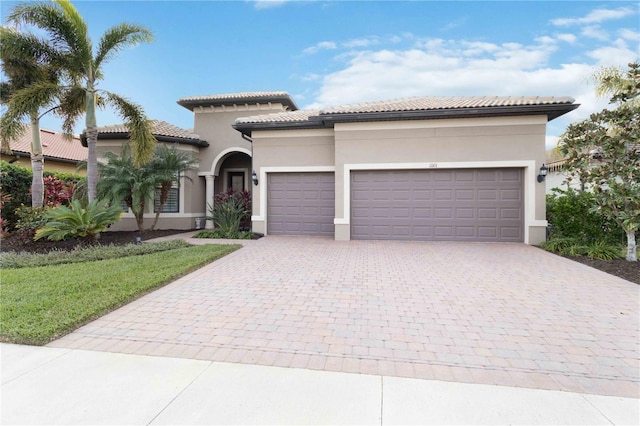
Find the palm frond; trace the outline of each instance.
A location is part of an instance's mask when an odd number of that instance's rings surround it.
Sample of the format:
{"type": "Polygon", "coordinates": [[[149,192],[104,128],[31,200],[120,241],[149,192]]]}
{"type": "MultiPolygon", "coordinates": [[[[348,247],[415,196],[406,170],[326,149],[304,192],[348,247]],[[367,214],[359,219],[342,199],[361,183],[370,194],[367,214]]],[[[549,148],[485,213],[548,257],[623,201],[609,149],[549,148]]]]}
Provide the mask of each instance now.
{"type": "Polygon", "coordinates": [[[7,105],[8,108],[6,114],[10,119],[17,121],[21,121],[27,116],[40,108],[53,105],[60,93],[60,86],[54,82],[44,81],[38,81],[25,88],[18,90],[11,96],[7,105]]]}
{"type": "Polygon", "coordinates": [[[65,89],[60,97],[60,103],[55,113],[63,119],[62,130],[65,135],[71,135],[79,118],[81,117],[86,110],[86,92],[84,88],[80,86],[72,86],[65,89]]]}
{"type": "Polygon", "coordinates": [[[145,164],[152,160],[156,144],[156,139],[152,132],[152,127],[143,110],[139,105],[130,102],[126,99],[113,93],[104,91],[105,97],[107,102],[117,109],[130,133],[130,142],[132,150],[134,165],[139,166],[145,164]]]}
{"type": "Polygon", "coordinates": [[[101,38],[98,48],[94,63],[96,69],[100,69],[102,63],[107,61],[113,57],[119,51],[130,46],[134,46],[143,42],[150,43],[154,38],[150,30],[138,25],[124,23],[108,29],[101,38]]]}
{"type": "Polygon", "coordinates": [[[92,52],[91,43],[86,24],[73,5],[68,0],[56,0],[51,3],[40,2],[28,3],[23,3],[13,8],[7,18],[7,22],[18,24],[32,25],[46,32],[53,47],[57,50],[72,56],[77,60],[68,61],[67,65],[76,67],[75,72],[83,71],[90,63],[92,52]]]}

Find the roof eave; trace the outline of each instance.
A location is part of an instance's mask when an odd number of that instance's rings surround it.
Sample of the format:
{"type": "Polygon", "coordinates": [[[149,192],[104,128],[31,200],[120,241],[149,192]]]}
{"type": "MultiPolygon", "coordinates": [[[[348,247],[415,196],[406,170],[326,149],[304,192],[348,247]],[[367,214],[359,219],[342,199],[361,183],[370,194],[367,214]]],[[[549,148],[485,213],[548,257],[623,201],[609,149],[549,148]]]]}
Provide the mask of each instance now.
{"type": "Polygon", "coordinates": [[[291,123],[283,122],[251,123],[236,123],[232,127],[248,136],[255,130],[280,130],[296,128],[300,129],[327,128],[333,127],[333,123],[346,122],[361,122],[429,119],[462,118],[512,116],[535,115],[546,115],[548,122],[578,108],[581,104],[569,104],[527,105],[514,106],[465,108],[382,112],[322,113],[318,115],[310,117],[308,121],[291,123]]]}
{"type": "MultiPolygon", "coordinates": [[[[208,147],[209,143],[203,140],[177,137],[173,136],[159,135],[154,134],[155,139],[160,142],[177,143],[187,145],[191,145],[201,147],[208,147]]],[[[130,134],[127,132],[117,132],[112,133],[98,133],[98,140],[105,140],[128,139],[130,134]]],[[[86,134],[82,133],[80,136],[82,145],[87,148],[87,141],[86,134]]]]}
{"type": "Polygon", "coordinates": [[[237,98],[219,99],[216,100],[212,99],[193,100],[183,99],[177,101],[178,104],[183,107],[192,111],[197,107],[202,106],[227,106],[262,103],[281,103],[286,106],[292,111],[298,110],[298,107],[293,99],[289,96],[270,96],[267,95],[263,96],[259,96],[242,98],[242,97],[237,98]]]}
{"type": "Polygon", "coordinates": [[[328,128],[332,127],[332,123],[328,123],[322,120],[309,120],[311,121],[297,122],[277,122],[255,123],[236,123],[232,125],[233,128],[250,137],[252,131],[267,130],[308,129],[315,129],[328,128]]]}
{"type": "Polygon", "coordinates": [[[415,110],[411,111],[375,112],[363,113],[359,112],[347,113],[321,113],[320,117],[323,121],[336,122],[358,122],[379,121],[402,120],[431,119],[456,118],[488,117],[505,116],[534,115],[547,115],[548,122],[579,107],[579,104],[550,104],[548,105],[527,105],[496,107],[459,108],[451,109],[415,110]]]}

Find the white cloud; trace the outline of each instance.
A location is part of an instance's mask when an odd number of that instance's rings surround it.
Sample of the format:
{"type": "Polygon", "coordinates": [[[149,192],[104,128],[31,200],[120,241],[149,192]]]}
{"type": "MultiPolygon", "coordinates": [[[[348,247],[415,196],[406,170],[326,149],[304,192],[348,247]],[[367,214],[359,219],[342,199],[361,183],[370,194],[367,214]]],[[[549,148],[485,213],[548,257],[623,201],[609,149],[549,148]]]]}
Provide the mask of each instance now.
{"type": "Polygon", "coordinates": [[[303,53],[308,54],[313,54],[318,52],[322,50],[332,50],[337,48],[337,44],[335,42],[329,41],[322,41],[313,46],[307,48],[303,50],[303,53]]]}
{"type": "Polygon", "coordinates": [[[633,41],[640,41],[640,32],[634,31],[629,29],[623,28],[618,31],[619,36],[625,39],[633,41]]]}
{"type": "Polygon", "coordinates": [[[559,140],[559,136],[551,136],[547,135],[545,138],[545,149],[548,150],[556,147],[559,140]]]}
{"type": "Polygon", "coordinates": [[[586,37],[595,39],[600,40],[605,40],[609,39],[609,35],[607,31],[603,30],[600,26],[587,26],[582,29],[581,34],[586,37]]]}
{"type": "Polygon", "coordinates": [[[560,18],[551,20],[552,25],[559,26],[586,25],[597,24],[609,20],[613,20],[623,18],[637,13],[631,8],[623,7],[616,9],[595,9],[585,16],[577,18],[560,18]]]}
{"type": "Polygon", "coordinates": [[[343,43],[343,46],[347,48],[352,48],[367,47],[372,45],[376,45],[380,43],[380,39],[374,36],[373,37],[353,39],[343,43]]]}
{"type": "Polygon", "coordinates": [[[625,67],[629,63],[637,59],[638,57],[638,52],[631,50],[623,39],[617,39],[610,45],[601,47],[593,50],[587,53],[588,56],[598,61],[598,65],[605,66],[625,67]]]}
{"type": "Polygon", "coordinates": [[[553,38],[548,36],[543,36],[535,38],[535,41],[541,44],[553,44],[557,41],[553,38]]]}
{"type": "Polygon", "coordinates": [[[571,44],[575,43],[577,41],[577,37],[575,35],[568,33],[564,33],[562,34],[558,34],[556,35],[557,39],[568,43],[571,44]]]}

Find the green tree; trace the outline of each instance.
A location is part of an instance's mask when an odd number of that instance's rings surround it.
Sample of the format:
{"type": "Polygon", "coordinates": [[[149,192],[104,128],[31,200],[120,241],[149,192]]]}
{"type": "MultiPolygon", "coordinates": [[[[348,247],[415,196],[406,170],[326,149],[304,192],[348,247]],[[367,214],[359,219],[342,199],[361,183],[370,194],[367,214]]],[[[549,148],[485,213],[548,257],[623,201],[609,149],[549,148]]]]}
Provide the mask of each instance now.
{"type": "MultiPolygon", "coordinates": [[[[0,60],[2,64],[2,70],[8,79],[0,84],[0,103],[8,105],[13,94],[18,91],[39,82],[58,84],[59,80],[59,75],[57,71],[39,60],[38,47],[43,45],[42,41],[35,37],[26,37],[9,28],[0,27],[0,60]]],[[[30,124],[31,139],[30,148],[31,167],[33,171],[31,189],[31,203],[33,207],[43,206],[44,192],[43,176],[44,158],[40,135],[39,121],[42,116],[52,110],[50,109],[40,114],[40,110],[49,106],[53,101],[53,93],[48,93],[45,97],[33,102],[27,114],[30,124]]],[[[26,130],[23,124],[10,114],[4,114],[0,123],[0,138],[2,142],[2,151],[11,152],[10,142],[21,136],[26,130]]]]}
{"type": "Polygon", "coordinates": [[[144,232],[144,213],[148,202],[154,198],[156,188],[159,183],[159,176],[154,170],[151,163],[140,166],[135,165],[129,146],[124,144],[120,156],[109,152],[105,154],[106,162],[99,165],[99,178],[98,193],[99,197],[109,200],[114,205],[125,203],[134,215],[139,232],[144,232]]]}
{"type": "Polygon", "coordinates": [[[625,231],[627,238],[627,261],[637,261],[636,246],[636,233],[640,226],[640,65],[636,62],[629,64],[629,70],[623,71],[605,70],[595,76],[600,80],[598,91],[611,94],[610,104],[615,108],[606,109],[591,115],[589,119],[570,125],[562,136],[560,143],[560,150],[567,158],[566,167],[570,175],[577,177],[593,191],[599,213],[612,220],[625,231]]]}
{"type": "Polygon", "coordinates": [[[176,184],[180,184],[180,176],[183,176],[190,181],[192,179],[184,174],[185,172],[196,169],[198,162],[190,152],[179,151],[176,146],[169,147],[163,143],[157,146],[155,154],[151,164],[158,178],[159,184],[159,206],[155,216],[154,221],[150,229],[155,229],[159,219],[160,214],[169,197],[171,188],[176,184]]]}
{"type": "MultiPolygon", "coordinates": [[[[130,139],[132,143],[134,160],[138,166],[151,160],[156,142],[151,130],[151,126],[141,107],[114,93],[97,89],[97,83],[104,78],[103,71],[104,64],[115,56],[117,52],[129,46],[152,41],[153,37],[149,30],[141,26],[123,23],[107,29],[100,39],[95,50],[88,33],[87,24],[69,0],[54,0],[50,3],[38,2],[21,4],[15,7],[8,16],[8,22],[18,25],[23,24],[34,26],[48,35],[48,42],[42,52],[44,61],[54,68],[63,70],[65,77],[64,93],[59,96],[64,118],[63,131],[70,134],[76,122],[83,113],[85,114],[85,132],[88,148],[87,177],[87,189],[89,202],[96,197],[98,176],[96,147],[97,135],[96,108],[103,102],[114,107],[122,117],[130,132],[130,139]]],[[[59,91],[60,86],[49,82],[42,82],[17,91],[12,97],[8,107],[13,116],[28,114],[45,95],[59,91]]]]}

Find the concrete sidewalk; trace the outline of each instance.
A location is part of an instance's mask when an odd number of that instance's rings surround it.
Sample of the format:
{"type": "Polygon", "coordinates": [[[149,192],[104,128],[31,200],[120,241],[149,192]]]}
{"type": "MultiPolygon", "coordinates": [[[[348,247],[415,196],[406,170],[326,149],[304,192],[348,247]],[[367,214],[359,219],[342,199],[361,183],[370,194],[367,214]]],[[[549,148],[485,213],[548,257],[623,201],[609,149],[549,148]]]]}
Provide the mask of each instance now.
{"type": "Polygon", "coordinates": [[[1,344],[1,424],[352,424],[638,424],[640,420],[639,399],[510,387],[318,371],[161,357],[109,353],[67,349],[1,344]]]}

